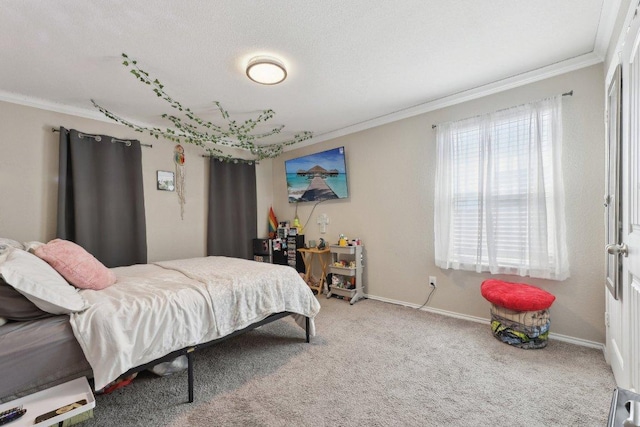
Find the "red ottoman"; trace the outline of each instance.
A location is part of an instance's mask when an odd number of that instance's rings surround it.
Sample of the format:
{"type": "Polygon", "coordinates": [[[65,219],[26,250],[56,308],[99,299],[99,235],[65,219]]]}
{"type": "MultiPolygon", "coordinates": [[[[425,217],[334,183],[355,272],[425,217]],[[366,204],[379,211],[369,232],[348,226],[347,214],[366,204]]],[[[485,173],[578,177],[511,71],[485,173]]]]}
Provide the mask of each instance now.
{"type": "Polygon", "coordinates": [[[502,342],[518,347],[528,349],[534,349],[546,347],[548,339],[550,322],[549,309],[556,297],[548,292],[534,286],[520,283],[514,283],[493,279],[488,279],[481,284],[481,292],[483,297],[492,303],[491,310],[491,324],[493,335],[502,342]]]}

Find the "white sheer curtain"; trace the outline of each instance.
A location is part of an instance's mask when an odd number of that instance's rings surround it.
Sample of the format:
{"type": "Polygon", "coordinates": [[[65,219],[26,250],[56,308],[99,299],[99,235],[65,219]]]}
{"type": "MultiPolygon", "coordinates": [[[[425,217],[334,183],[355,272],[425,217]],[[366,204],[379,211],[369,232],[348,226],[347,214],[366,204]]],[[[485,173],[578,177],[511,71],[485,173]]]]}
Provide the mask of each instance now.
{"type": "Polygon", "coordinates": [[[564,280],[570,275],[565,235],[564,194],[561,164],[562,146],[562,122],[561,95],[552,98],[460,121],[440,124],[437,128],[437,162],[434,215],[435,239],[435,260],[438,267],[457,269],[564,280]]]}

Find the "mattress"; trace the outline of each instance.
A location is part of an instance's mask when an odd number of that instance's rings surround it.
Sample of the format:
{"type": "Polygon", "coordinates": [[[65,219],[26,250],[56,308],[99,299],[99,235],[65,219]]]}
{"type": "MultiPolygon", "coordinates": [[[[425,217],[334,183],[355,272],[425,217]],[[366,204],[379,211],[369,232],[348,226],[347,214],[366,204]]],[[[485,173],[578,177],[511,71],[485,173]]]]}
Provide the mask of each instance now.
{"type": "Polygon", "coordinates": [[[62,315],[38,320],[21,322],[10,322],[0,327],[0,364],[4,376],[0,382],[0,402],[6,402],[61,383],[83,376],[91,376],[91,368],[84,355],[72,331],[68,316],[62,315]]]}

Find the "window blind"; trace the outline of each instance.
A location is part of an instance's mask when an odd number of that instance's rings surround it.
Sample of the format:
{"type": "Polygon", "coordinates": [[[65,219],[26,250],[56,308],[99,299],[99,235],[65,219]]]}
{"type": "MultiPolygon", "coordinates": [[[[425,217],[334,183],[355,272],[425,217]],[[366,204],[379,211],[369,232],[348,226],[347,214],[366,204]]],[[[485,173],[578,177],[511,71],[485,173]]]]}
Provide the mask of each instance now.
{"type": "Polygon", "coordinates": [[[456,122],[439,125],[437,129],[438,157],[437,163],[434,222],[436,238],[436,262],[439,267],[549,278],[561,280],[569,275],[564,226],[564,195],[560,160],[562,139],[561,96],[554,98],[456,122]]]}

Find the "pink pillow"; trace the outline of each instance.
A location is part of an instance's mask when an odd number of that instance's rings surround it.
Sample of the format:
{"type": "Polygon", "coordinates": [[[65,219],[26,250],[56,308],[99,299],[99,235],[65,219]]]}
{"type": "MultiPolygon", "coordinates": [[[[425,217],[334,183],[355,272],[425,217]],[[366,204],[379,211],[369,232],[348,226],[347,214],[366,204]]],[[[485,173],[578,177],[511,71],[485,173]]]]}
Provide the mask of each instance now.
{"type": "Polygon", "coordinates": [[[116,282],[116,275],[82,247],[70,241],[60,239],[56,239],[34,249],[35,255],[49,263],[52,267],[70,283],[78,288],[99,290],[108,287],[116,282]]]}

